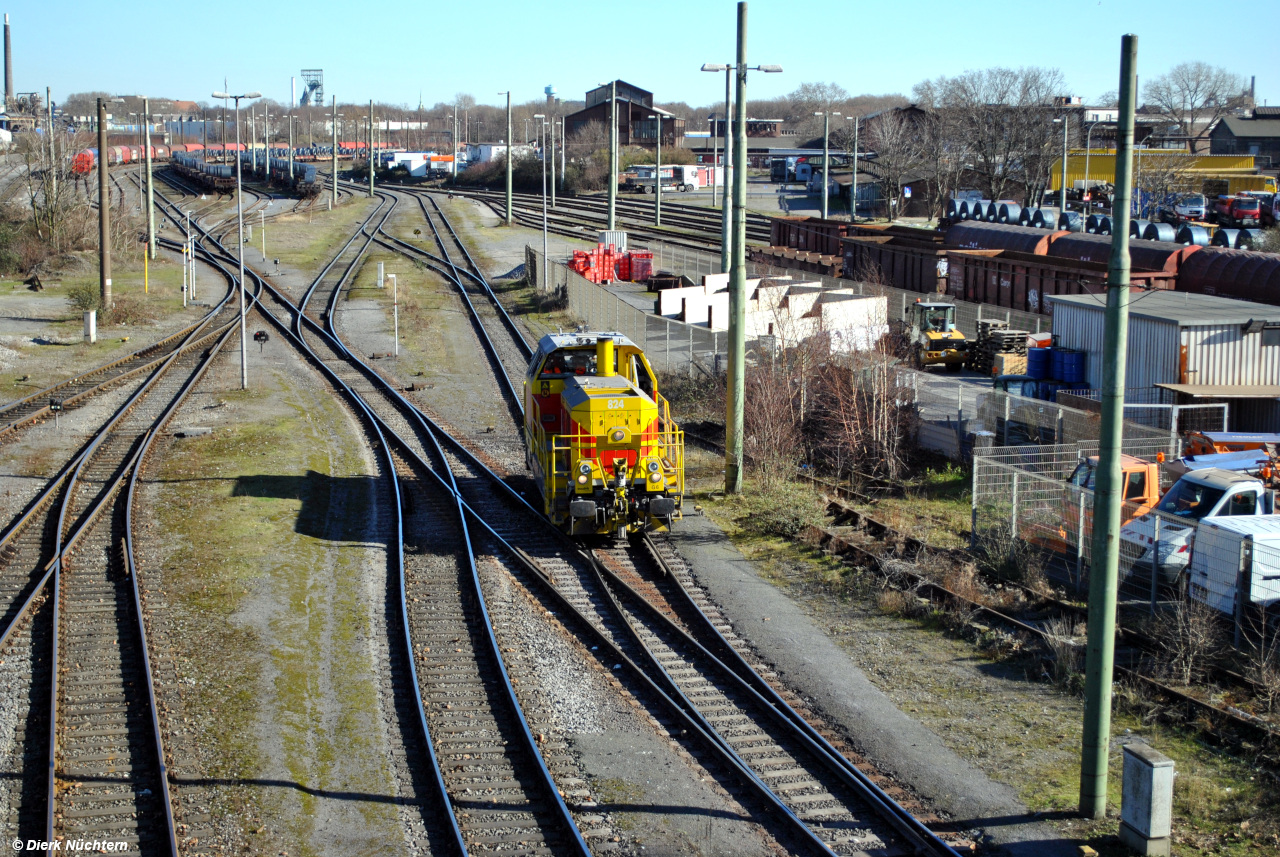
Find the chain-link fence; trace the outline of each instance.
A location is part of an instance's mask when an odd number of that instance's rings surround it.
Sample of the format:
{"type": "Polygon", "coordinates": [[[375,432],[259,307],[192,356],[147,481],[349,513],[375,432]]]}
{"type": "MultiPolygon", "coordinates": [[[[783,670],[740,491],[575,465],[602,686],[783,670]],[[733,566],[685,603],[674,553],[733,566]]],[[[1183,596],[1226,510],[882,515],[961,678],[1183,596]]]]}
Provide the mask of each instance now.
{"type": "MultiPolygon", "coordinates": [[[[563,289],[567,299],[567,310],[591,329],[621,332],[642,348],[652,365],[660,371],[717,374],[724,370],[729,333],[660,316],[633,305],[624,298],[589,280],[564,265],[554,261],[545,267],[541,252],[528,248],[527,255],[533,267],[532,278],[539,288],[563,289]]],[[[754,340],[748,340],[747,348],[754,347],[754,340]]]]}

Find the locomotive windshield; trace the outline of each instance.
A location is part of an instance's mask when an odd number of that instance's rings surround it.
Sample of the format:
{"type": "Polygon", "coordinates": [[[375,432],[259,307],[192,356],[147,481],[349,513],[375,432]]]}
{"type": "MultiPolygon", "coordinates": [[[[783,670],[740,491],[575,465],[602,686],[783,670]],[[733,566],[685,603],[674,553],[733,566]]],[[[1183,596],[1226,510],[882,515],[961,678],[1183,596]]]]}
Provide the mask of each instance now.
{"type": "Polygon", "coordinates": [[[553,379],[563,377],[567,375],[595,375],[597,359],[596,350],[592,349],[562,349],[552,352],[545,361],[539,377],[543,379],[553,379]]]}

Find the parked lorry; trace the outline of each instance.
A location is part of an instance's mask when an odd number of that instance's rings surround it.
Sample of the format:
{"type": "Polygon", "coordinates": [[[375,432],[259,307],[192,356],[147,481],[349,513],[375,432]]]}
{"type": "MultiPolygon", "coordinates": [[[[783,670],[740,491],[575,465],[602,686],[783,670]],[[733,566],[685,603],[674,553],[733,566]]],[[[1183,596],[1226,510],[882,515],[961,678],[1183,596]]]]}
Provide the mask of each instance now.
{"type": "Polygon", "coordinates": [[[1227,196],[1223,195],[1216,198],[1213,214],[1213,219],[1221,226],[1233,228],[1259,226],[1261,217],[1261,207],[1260,202],[1257,198],[1247,195],[1227,196]]]}
{"type": "MultiPolygon", "coordinates": [[[[693,165],[664,165],[661,169],[663,191],[688,192],[701,187],[709,187],[714,183],[723,185],[723,167],[704,167],[693,165]]],[[[625,174],[624,186],[626,190],[647,194],[654,192],[654,165],[637,165],[625,174]]]]}
{"type": "Polygon", "coordinates": [[[1184,474],[1161,498],[1153,510],[1159,514],[1146,514],[1121,527],[1120,538],[1128,553],[1136,557],[1135,568],[1151,567],[1153,560],[1159,571],[1160,581],[1167,586],[1177,586],[1187,569],[1194,549],[1199,525],[1204,521],[1230,517],[1251,517],[1274,514],[1275,494],[1271,471],[1267,467],[1266,475],[1216,469],[1195,470],[1184,474]]]}
{"type": "MultiPolygon", "coordinates": [[[[1081,460],[1066,481],[1068,486],[1066,502],[1051,522],[1029,521],[1029,530],[1022,535],[1025,539],[1063,553],[1073,553],[1076,540],[1091,538],[1093,509],[1091,500],[1087,498],[1081,503],[1081,494],[1094,491],[1099,456],[1090,456],[1081,460]],[[1080,526],[1082,512],[1084,516],[1084,527],[1080,526]]],[[[1160,497],[1161,475],[1159,463],[1121,454],[1122,525],[1150,512],[1160,497]]]]}

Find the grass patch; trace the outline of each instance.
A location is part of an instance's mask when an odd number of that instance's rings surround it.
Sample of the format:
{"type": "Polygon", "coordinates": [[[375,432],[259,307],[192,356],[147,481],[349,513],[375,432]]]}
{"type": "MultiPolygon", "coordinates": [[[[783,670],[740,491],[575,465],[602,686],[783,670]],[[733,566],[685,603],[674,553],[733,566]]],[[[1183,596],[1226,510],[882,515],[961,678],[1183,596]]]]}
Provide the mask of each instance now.
{"type": "MultiPolygon", "coordinates": [[[[305,213],[289,214],[277,218],[266,225],[267,258],[279,259],[281,263],[313,276],[329,261],[375,204],[375,200],[359,197],[331,211],[320,208],[305,213]]],[[[261,237],[255,228],[253,239],[246,239],[246,250],[262,248],[261,237]]],[[[227,247],[234,252],[234,235],[227,247]]],[[[251,259],[258,254],[246,253],[246,258],[251,259]]]]}

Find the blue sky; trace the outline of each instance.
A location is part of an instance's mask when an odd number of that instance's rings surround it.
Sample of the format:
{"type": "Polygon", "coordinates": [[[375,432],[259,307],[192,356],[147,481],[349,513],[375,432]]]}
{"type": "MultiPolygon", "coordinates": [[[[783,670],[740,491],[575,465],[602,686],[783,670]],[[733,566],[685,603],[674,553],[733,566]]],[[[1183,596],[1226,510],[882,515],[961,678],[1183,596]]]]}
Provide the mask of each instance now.
{"type": "MultiPolygon", "coordinates": [[[[417,104],[420,91],[427,106],[466,91],[482,103],[499,103],[497,91],[511,88],[517,103],[540,97],[545,84],[555,85],[563,97],[578,98],[596,82],[618,77],[654,91],[659,99],[704,104],[723,98],[723,76],[698,73],[702,62],[729,62],[734,57],[735,4],[724,0],[647,0],[641,3],[491,0],[408,3],[338,2],[331,0],[198,3],[187,0],[140,0],[124,5],[80,0],[23,0],[7,7],[13,23],[15,84],[18,92],[53,88],[55,101],[75,91],[102,90],[198,100],[221,88],[225,75],[233,92],[257,89],[283,102],[289,95],[289,78],[304,68],[324,68],[327,91],[343,100],[417,104]]],[[[1146,80],[1187,59],[1220,62],[1243,76],[1257,75],[1258,102],[1280,103],[1280,73],[1273,50],[1242,36],[1242,27],[1267,21],[1266,6],[1280,12],[1276,0],[1250,4],[1244,17],[1211,9],[1111,0],[1048,3],[995,0],[801,3],[755,0],[749,4],[749,62],[783,64],[785,74],[752,76],[749,95],[763,99],[788,92],[803,82],[836,82],[854,94],[903,92],[922,79],[990,66],[1038,65],[1061,68],[1072,92],[1089,100],[1117,86],[1120,34],[1139,34],[1139,76],[1146,80]]]]}

